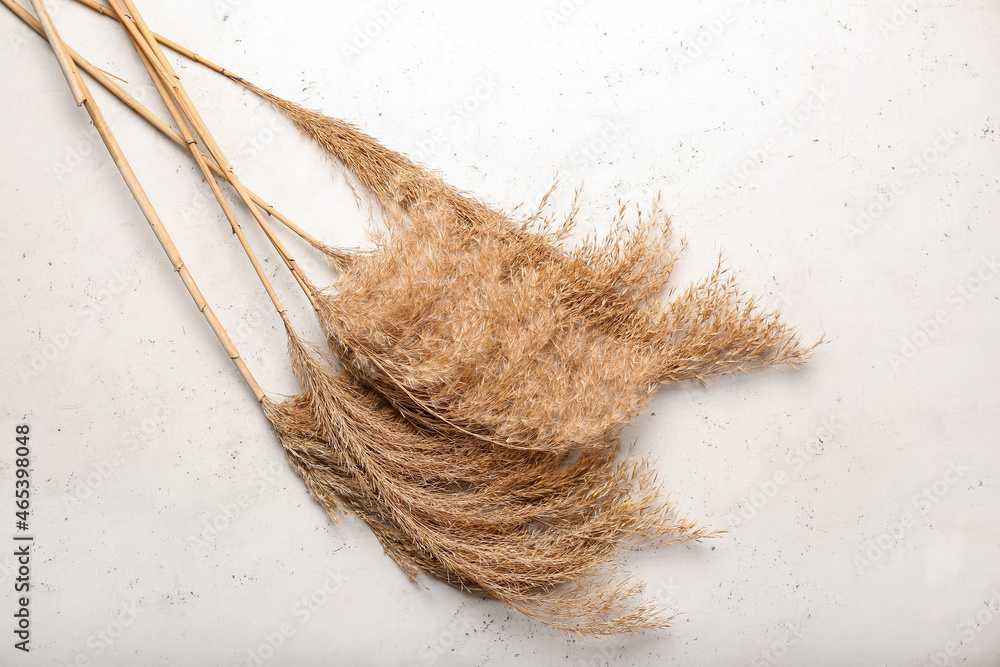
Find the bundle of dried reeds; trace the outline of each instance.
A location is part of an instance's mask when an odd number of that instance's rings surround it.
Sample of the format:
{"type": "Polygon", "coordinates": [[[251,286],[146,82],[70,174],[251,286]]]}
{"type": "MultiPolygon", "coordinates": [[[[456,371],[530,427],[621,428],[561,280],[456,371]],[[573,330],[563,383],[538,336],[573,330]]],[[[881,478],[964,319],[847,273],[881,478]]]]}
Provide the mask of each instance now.
{"type": "MultiPolygon", "coordinates": [[[[351,124],[302,107],[274,95],[168,39],[155,36],[176,51],[227,76],[268,101],[358,179],[387,214],[390,234],[376,237],[376,250],[348,263],[336,256],[342,275],[329,294],[319,296],[321,322],[334,351],[349,368],[391,400],[396,407],[426,428],[474,435],[517,448],[562,450],[603,445],[608,434],[640,413],[657,383],[690,380],[777,364],[795,365],[808,359],[814,348],[801,346],[794,331],[739,291],[732,275],[721,269],[664,304],[658,300],[677,258],[671,245],[669,220],[656,203],[629,228],[622,205],[605,241],[591,240],[568,252],[559,243],[573,230],[576,202],[560,225],[543,213],[547,196],[534,214],[517,218],[447,184],[434,173],[387,148],[351,124]]],[[[78,0],[99,9],[92,0],[78,0]]]]}
{"type": "MultiPolygon", "coordinates": [[[[657,203],[629,226],[623,205],[607,241],[589,240],[570,250],[562,245],[575,224],[576,206],[559,225],[544,209],[521,217],[498,210],[462,192],[348,124],[284,101],[149,31],[130,0],[110,0],[111,8],[80,0],[121,21],[164,100],[178,131],[156,118],[45,29],[74,90],[83,85],[73,61],[179,143],[190,148],[286,327],[291,361],[303,393],[280,402],[270,400],[241,366],[296,471],[331,516],[344,506],[367,522],[388,552],[412,577],[422,570],[467,589],[483,591],[554,627],[589,634],[610,634],[666,625],[668,617],[656,606],[633,602],[637,584],[614,574],[613,566],[622,547],[683,541],[711,535],[673,513],[645,462],[619,461],[619,430],[643,409],[656,384],[803,360],[811,353],[773,313],[760,311],[721,270],[664,304],[659,299],[675,262],[668,221],[657,203]],[[368,253],[329,249],[276,212],[242,185],[201,119],[160,48],[160,42],[205,63],[263,96],[355,175],[388,216],[388,230],[368,253]],[[234,187],[312,303],[332,350],[346,370],[297,335],[214,179],[219,174],[234,187]],[[322,251],[341,271],[330,290],[316,289],[257,209],[274,214],[322,251]]],[[[155,231],[162,227],[144,196],[132,189],[155,231]]],[[[216,319],[213,325],[233,361],[243,364],[216,319]]],[[[32,20],[13,0],[1,0],[24,20],[32,20]]],[[[88,98],[87,107],[99,128],[98,111],[88,98]]],[[[113,136],[101,129],[114,156],[113,136]]]]}

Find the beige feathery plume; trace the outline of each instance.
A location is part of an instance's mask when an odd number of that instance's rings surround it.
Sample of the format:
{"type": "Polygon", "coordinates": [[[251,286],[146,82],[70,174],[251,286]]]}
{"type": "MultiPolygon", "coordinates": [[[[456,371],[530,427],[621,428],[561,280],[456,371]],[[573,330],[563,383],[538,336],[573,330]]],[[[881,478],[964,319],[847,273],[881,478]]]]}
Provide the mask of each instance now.
{"type": "Polygon", "coordinates": [[[713,375],[775,364],[801,364],[814,349],[800,345],[796,332],[739,291],[732,276],[721,270],[680,292],[666,304],[658,300],[675,262],[669,220],[657,203],[630,226],[621,206],[606,240],[587,239],[575,249],[564,249],[561,242],[574,226],[576,206],[560,225],[540,211],[520,218],[495,209],[443,182],[440,178],[348,124],[264,93],[267,99],[357,177],[388,213],[388,233],[375,236],[376,249],[358,256],[320,300],[320,321],[334,351],[354,373],[371,383],[400,410],[426,428],[473,435],[512,447],[558,451],[603,446],[608,436],[641,412],[658,383],[702,379],[713,375]]]}
{"type": "Polygon", "coordinates": [[[745,297],[721,270],[663,303],[659,299],[675,262],[668,221],[658,204],[627,225],[623,206],[606,241],[589,239],[571,250],[563,242],[574,226],[575,206],[561,225],[540,211],[517,218],[462,192],[348,124],[287,102],[234,77],[268,100],[356,176],[386,212],[389,224],[373,251],[349,255],[327,249],[341,272],[332,290],[320,293],[298,275],[314,302],[331,350],[346,368],[304,342],[286,322],[292,364],[303,392],[279,403],[257,394],[291,462],[313,495],[331,515],[342,505],[370,525],[386,550],[412,577],[422,570],[463,588],[485,592],[554,627],[587,634],[610,634],[664,626],[669,619],[655,605],[634,601],[638,585],[613,573],[623,547],[677,542],[711,535],[673,513],[645,462],[619,461],[620,428],[642,410],[657,384],[807,359],[813,348],[801,346],[793,330],[745,297]]]}
{"type": "Polygon", "coordinates": [[[571,460],[546,452],[523,452],[470,437],[443,437],[419,430],[384,403],[376,392],[334,366],[322,353],[306,344],[289,326],[289,351],[303,393],[279,403],[265,399],[262,404],[292,463],[315,498],[333,516],[341,505],[365,520],[387,551],[411,577],[422,571],[463,588],[492,595],[531,617],[566,631],[594,635],[615,634],[665,626],[670,619],[655,603],[633,601],[641,586],[612,572],[623,547],[676,543],[712,535],[677,516],[663,499],[653,474],[642,461],[617,462],[617,441],[571,460]]]}
{"type": "MultiPolygon", "coordinates": [[[[732,275],[721,269],[678,293],[666,304],[658,300],[675,261],[668,219],[657,204],[629,228],[621,207],[606,241],[590,240],[572,251],[559,244],[575,223],[575,205],[561,226],[541,212],[520,218],[496,209],[446,183],[434,173],[386,147],[351,124],[282,99],[164,37],[156,40],[245,86],[277,108],[329,155],[347,168],[386,212],[390,230],[376,240],[375,252],[351,254],[314,243],[343,272],[332,290],[317,300],[319,317],[332,349],[351,370],[424,428],[479,437],[511,447],[559,451],[601,446],[607,435],[639,413],[658,383],[702,379],[715,375],[777,364],[795,365],[807,361],[815,346],[802,346],[794,330],[739,290],[732,275]]],[[[78,0],[94,9],[109,13],[91,0],[78,0]]]]}

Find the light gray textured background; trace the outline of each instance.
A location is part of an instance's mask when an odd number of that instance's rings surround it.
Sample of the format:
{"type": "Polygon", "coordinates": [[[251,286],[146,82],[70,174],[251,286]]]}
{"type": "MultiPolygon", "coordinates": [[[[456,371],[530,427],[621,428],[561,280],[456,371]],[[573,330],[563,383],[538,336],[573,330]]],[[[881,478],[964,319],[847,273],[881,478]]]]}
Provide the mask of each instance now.
{"type": "MultiPolygon", "coordinates": [[[[0,345],[4,373],[0,427],[0,537],[13,532],[12,452],[15,423],[30,422],[34,452],[33,651],[28,657],[12,649],[12,549],[0,548],[0,665],[547,665],[996,665],[1000,659],[1000,452],[997,446],[1000,215],[1000,7],[994,2],[631,2],[348,2],[177,0],[138,3],[152,27],[287,98],[356,122],[390,146],[419,157],[455,183],[503,206],[536,201],[559,171],[569,188],[585,178],[584,225],[604,229],[618,197],[647,203],[658,190],[686,246],[678,284],[708,273],[721,250],[745,287],[785,313],[809,341],[827,336],[813,363],[797,372],[765,371],[663,390],[626,435],[655,457],[666,486],[683,511],[729,535],[703,544],[630,553],[627,564],[649,583],[647,591],[681,613],[669,631],[608,642],[581,641],[549,630],[499,605],[430,580],[411,585],[363,525],[349,517],[334,526],[288,467],[266,422],[168,265],[82,110],[75,108],[47,46],[0,9],[0,271],[6,312],[0,345]]],[[[189,159],[100,91],[97,97],[197,279],[269,392],[293,392],[277,321],[189,159]]],[[[303,225],[333,243],[362,241],[368,220],[317,152],[261,102],[225,79],[184,62],[178,71],[245,181],[303,225]]],[[[49,3],[66,40],[152,103],[155,93],[115,25],[61,0],[49,3]]],[[[307,332],[309,313],[273,255],[267,265],[307,332]]]]}

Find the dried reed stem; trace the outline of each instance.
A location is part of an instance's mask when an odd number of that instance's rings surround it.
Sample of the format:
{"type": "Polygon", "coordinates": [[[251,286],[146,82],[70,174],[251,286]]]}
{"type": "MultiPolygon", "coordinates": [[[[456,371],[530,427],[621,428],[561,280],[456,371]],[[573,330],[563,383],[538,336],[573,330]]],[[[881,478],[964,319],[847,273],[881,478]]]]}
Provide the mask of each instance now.
{"type": "MultiPolygon", "coordinates": [[[[266,92],[245,79],[202,57],[191,50],[157,33],[151,32],[152,37],[160,44],[189,59],[228,77],[251,90],[260,93],[266,92]]],[[[106,17],[118,21],[119,17],[114,11],[94,0],[75,0],[80,4],[106,17]]]]}
{"type": "Polygon", "coordinates": [[[279,254],[287,267],[291,272],[314,308],[318,308],[314,288],[300,271],[295,260],[253,203],[247,191],[235,174],[231,165],[207,128],[183,87],[179,78],[148,29],[131,0],[109,0],[112,9],[118,16],[137,49],[142,53],[153,67],[163,83],[169,88],[178,105],[182,109],[209,152],[223,171],[229,174],[229,181],[279,254]]]}
{"type": "MultiPolygon", "coordinates": [[[[265,398],[263,391],[250,372],[232,341],[208,304],[183,261],[178,251],[126,158],[99,108],[93,100],[85,83],[69,57],[56,58],[66,78],[75,82],[71,87],[74,94],[87,111],[128,187],[171,263],[198,307],[243,378],[251,389],[258,401],[263,402],[265,398]]],[[[41,11],[39,17],[50,43],[56,51],[68,52],[46,11],[41,11]]],[[[42,0],[35,0],[40,6],[42,0]]],[[[6,5],[9,0],[2,0],[6,5]]]]}
{"type": "MultiPolygon", "coordinates": [[[[76,65],[170,140],[183,148],[188,145],[183,137],[111,79],[108,73],[96,67],[66,44],[66,51],[76,65]]],[[[253,191],[246,189],[254,203],[322,253],[338,266],[343,266],[351,262],[352,253],[326,245],[307,232],[253,191]]],[[[0,0],[17,17],[40,36],[45,37],[43,28],[37,19],[24,10],[15,0],[0,0]]],[[[203,155],[213,173],[228,180],[228,173],[223,171],[213,159],[203,155]]]]}
{"type": "Polygon", "coordinates": [[[274,307],[282,320],[287,322],[286,311],[243,232],[242,228],[218,184],[208,164],[208,160],[202,153],[188,126],[185,116],[178,106],[165,86],[165,82],[136,43],[138,54],[153,82],[168,111],[200,169],[230,225],[274,307]]]}
{"type": "Polygon", "coordinates": [[[74,75],[75,70],[66,48],[55,29],[44,3],[39,0],[30,0],[31,4],[39,18],[44,31],[63,74],[78,106],[83,105],[86,98],[79,76],[74,75]]]}

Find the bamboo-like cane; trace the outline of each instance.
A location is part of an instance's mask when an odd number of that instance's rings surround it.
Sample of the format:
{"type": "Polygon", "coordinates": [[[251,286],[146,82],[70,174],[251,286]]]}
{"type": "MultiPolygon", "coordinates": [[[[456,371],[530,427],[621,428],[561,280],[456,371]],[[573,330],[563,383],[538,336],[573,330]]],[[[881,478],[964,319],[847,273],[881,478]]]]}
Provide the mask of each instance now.
{"type": "Polygon", "coordinates": [[[317,300],[316,289],[300,270],[296,261],[252,202],[246,189],[236,175],[232,166],[206,126],[175,72],[146,25],[131,0],[109,0],[112,8],[131,37],[136,48],[146,57],[161,80],[170,90],[173,97],[212,156],[223,171],[229,174],[229,181],[247,207],[303,290],[315,310],[320,308],[317,300]]]}
{"type": "MultiPolygon", "coordinates": [[[[168,111],[181,133],[182,137],[203,174],[231,227],[279,315],[286,324],[288,324],[286,311],[269,280],[264,272],[256,255],[246,239],[241,226],[218,184],[208,165],[207,159],[202,153],[188,126],[185,117],[178,108],[157,72],[143,52],[139,50],[139,55],[168,111]]],[[[231,174],[231,170],[225,173],[231,174]]]]}
{"type": "MultiPolygon", "coordinates": [[[[166,137],[181,147],[187,147],[185,139],[177,132],[120,86],[104,71],[91,63],[64,42],[64,50],[77,66],[166,137]]],[[[350,261],[351,253],[330,247],[320,241],[275,208],[258,194],[248,189],[247,191],[254,203],[308,243],[336,261],[340,267],[350,261]]],[[[47,39],[42,24],[14,0],[0,0],[14,15],[43,38],[47,39]]],[[[209,168],[217,175],[227,179],[227,175],[210,156],[205,156],[209,168]]],[[[108,11],[100,5],[95,6],[108,11]]]]}
{"type": "Polygon", "coordinates": [[[32,5],[42,24],[44,31],[76,102],[77,106],[83,105],[87,99],[78,76],[73,75],[74,69],[65,47],[59,38],[48,12],[41,0],[30,0],[32,5]]]}
{"type": "MultiPolygon", "coordinates": [[[[225,76],[253,91],[265,96],[268,92],[230,71],[199,55],[190,49],[158,33],[150,32],[151,36],[160,44],[185,57],[225,76]]],[[[118,16],[110,9],[93,0],[75,0],[80,4],[108,18],[119,20],[118,16]]]]}
{"type": "Polygon", "coordinates": [[[263,402],[265,398],[264,392],[249,370],[231,339],[205,299],[182,259],[175,245],[132,169],[99,108],[94,101],[87,87],[68,54],[65,46],[40,0],[32,0],[33,6],[42,8],[38,15],[55,53],[63,53],[57,60],[66,78],[75,97],[88,113],[124,180],[174,269],[178,274],[198,308],[209,324],[212,330],[259,402],[263,402]]]}

